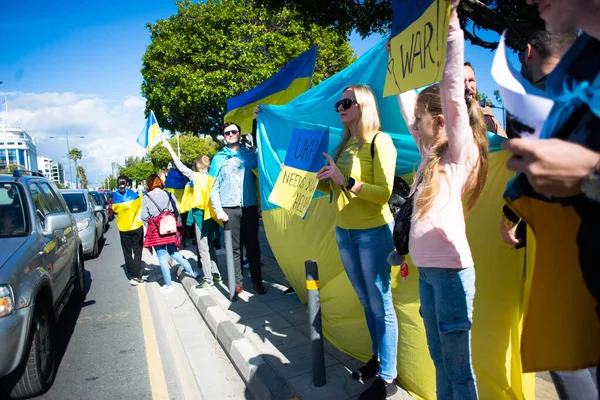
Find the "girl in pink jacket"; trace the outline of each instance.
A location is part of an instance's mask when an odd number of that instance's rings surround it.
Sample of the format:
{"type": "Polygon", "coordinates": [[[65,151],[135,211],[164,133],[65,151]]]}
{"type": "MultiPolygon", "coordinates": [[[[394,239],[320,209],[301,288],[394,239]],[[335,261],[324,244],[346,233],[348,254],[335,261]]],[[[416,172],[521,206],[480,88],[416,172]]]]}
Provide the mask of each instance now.
{"type": "Polygon", "coordinates": [[[475,205],[484,187],[488,167],[486,126],[481,111],[475,102],[468,107],[464,98],[463,68],[464,56],[464,35],[460,28],[455,5],[453,5],[450,20],[446,60],[442,82],[424,89],[417,96],[414,91],[401,94],[399,100],[402,112],[421,154],[422,160],[416,174],[412,190],[415,194],[414,206],[409,239],[409,251],[414,265],[418,267],[421,309],[431,357],[436,368],[437,399],[477,399],[477,390],[471,360],[470,341],[475,283],[474,265],[466,235],[465,216],[475,205]]]}

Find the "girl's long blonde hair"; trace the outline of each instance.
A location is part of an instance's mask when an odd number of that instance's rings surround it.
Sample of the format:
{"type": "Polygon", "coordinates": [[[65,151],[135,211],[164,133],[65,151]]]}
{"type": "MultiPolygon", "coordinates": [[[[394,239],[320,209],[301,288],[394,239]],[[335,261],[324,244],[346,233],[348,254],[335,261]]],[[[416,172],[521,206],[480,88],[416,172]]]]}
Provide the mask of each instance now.
{"type": "MultiPolygon", "coordinates": [[[[467,199],[465,214],[467,216],[479,199],[483,190],[486,181],[489,163],[488,152],[487,130],[483,114],[476,101],[470,99],[469,110],[469,120],[473,134],[474,142],[478,149],[479,153],[478,161],[468,178],[463,190],[462,196],[467,199]]],[[[441,135],[437,142],[435,142],[427,156],[427,161],[421,171],[421,180],[415,178],[414,191],[419,181],[423,183],[423,188],[415,203],[415,218],[419,219],[425,216],[431,208],[439,192],[440,176],[441,172],[440,165],[441,158],[448,146],[448,140],[446,135],[441,135]]],[[[426,111],[434,117],[443,114],[442,109],[439,84],[435,84],[421,91],[417,98],[417,103],[423,106],[426,111]]]]}
{"type": "MultiPolygon", "coordinates": [[[[366,85],[361,85],[355,84],[347,87],[342,91],[344,92],[349,89],[352,89],[360,109],[360,118],[357,126],[359,132],[354,132],[358,139],[359,146],[362,146],[366,135],[372,133],[377,132],[381,130],[381,124],[378,107],[375,95],[370,87],[366,85]]],[[[344,126],[342,134],[342,140],[335,153],[334,159],[336,160],[352,135],[352,133],[348,127],[344,126]]]]}

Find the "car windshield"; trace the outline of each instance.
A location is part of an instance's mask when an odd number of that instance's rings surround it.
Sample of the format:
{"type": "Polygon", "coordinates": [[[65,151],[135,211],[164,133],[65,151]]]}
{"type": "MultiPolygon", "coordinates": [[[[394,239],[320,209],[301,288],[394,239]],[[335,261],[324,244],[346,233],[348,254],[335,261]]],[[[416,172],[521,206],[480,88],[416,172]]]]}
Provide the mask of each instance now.
{"type": "Polygon", "coordinates": [[[0,238],[24,236],[28,235],[28,223],[26,210],[21,192],[15,183],[4,183],[0,185],[0,238]]]}
{"type": "Polygon", "coordinates": [[[83,194],[81,193],[62,193],[62,195],[69,208],[71,213],[79,213],[87,211],[87,203],[83,194]]]}

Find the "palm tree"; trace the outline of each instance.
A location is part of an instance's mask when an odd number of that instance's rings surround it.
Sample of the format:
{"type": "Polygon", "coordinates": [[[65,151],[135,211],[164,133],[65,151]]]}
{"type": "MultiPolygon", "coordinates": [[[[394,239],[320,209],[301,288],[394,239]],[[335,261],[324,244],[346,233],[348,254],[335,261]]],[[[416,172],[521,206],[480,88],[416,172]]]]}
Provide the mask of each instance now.
{"type": "Polygon", "coordinates": [[[85,169],[81,166],[77,166],[76,169],[76,176],[79,177],[83,189],[87,188],[87,182],[88,184],[87,177],[85,171],[85,169]]]}
{"type": "Polygon", "coordinates": [[[78,160],[82,159],[82,151],[76,148],[72,148],[74,149],[69,150],[68,156],[69,160],[73,160],[75,165],[76,175],[75,177],[76,181],[76,187],[78,187],[77,179],[79,174],[77,163],[78,160]]]}

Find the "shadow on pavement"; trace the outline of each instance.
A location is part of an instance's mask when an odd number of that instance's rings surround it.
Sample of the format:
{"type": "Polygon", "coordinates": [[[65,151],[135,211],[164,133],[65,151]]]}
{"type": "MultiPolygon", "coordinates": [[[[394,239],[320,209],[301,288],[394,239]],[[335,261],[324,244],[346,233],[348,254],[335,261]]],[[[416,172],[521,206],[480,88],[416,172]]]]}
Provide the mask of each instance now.
{"type": "MultiPolygon", "coordinates": [[[[56,349],[55,361],[57,370],[59,368],[72,336],[80,314],[83,307],[87,307],[96,303],[95,300],[92,300],[80,302],[71,299],[64,308],[57,322],[56,349]]],[[[92,280],[89,270],[84,270],[84,281],[85,295],[87,296],[91,287],[92,280]]]]}

